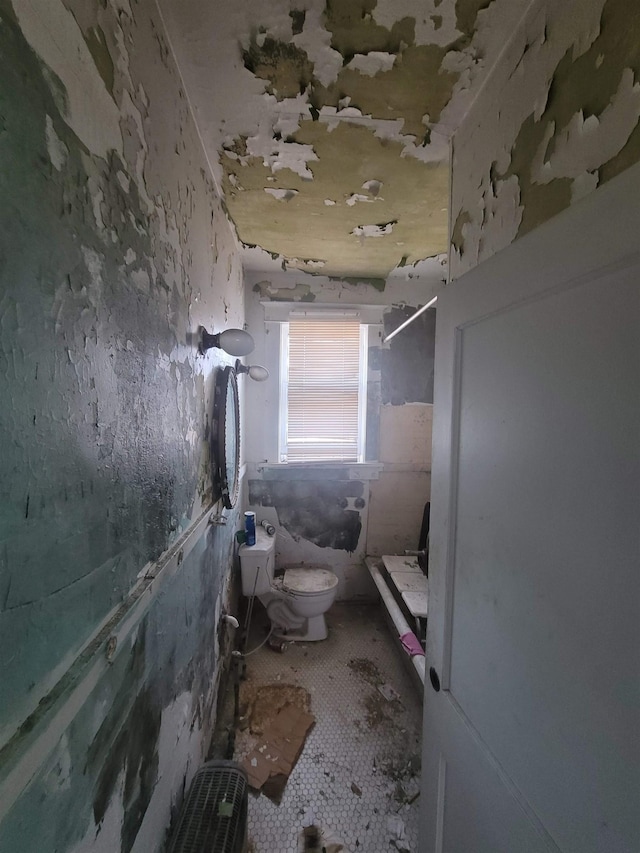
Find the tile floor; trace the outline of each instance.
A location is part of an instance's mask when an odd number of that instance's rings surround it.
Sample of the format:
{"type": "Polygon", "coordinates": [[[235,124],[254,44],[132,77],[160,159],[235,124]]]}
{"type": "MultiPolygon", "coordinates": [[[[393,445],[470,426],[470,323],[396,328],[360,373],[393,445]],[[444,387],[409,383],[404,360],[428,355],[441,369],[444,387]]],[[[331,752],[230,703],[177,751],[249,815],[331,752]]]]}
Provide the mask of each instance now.
{"type": "MultiPolygon", "coordinates": [[[[419,809],[421,707],[418,695],[401,660],[379,606],[344,603],[336,603],[327,617],[331,636],[322,643],[290,644],[282,654],[265,647],[247,657],[247,677],[241,688],[241,700],[249,701],[260,686],[269,684],[298,685],[309,691],[316,722],[287,784],[279,806],[262,794],[249,796],[249,850],[256,853],[299,853],[302,827],[314,821],[324,831],[326,840],[342,841],[344,853],[383,853],[417,850],[417,824],[419,809]]],[[[266,614],[255,615],[247,650],[254,649],[265,636],[266,614]]],[[[235,759],[239,761],[255,742],[248,729],[237,734],[235,759]]]]}

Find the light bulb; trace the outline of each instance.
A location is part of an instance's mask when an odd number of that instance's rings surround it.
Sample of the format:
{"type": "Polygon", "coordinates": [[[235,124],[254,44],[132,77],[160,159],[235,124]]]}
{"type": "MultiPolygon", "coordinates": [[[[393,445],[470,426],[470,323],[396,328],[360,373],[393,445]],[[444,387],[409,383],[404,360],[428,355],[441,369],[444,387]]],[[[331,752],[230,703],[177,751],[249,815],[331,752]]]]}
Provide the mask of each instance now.
{"type": "Polygon", "coordinates": [[[269,375],[269,371],[265,367],[258,365],[249,366],[248,374],[252,380],[259,381],[264,381],[268,379],[269,375]]]}
{"type": "Polygon", "coordinates": [[[256,347],[253,339],[249,333],[241,329],[227,329],[220,333],[211,335],[204,327],[201,327],[201,339],[199,347],[201,354],[213,347],[222,349],[229,354],[235,356],[243,356],[249,354],[256,347]]]}
{"type": "Polygon", "coordinates": [[[218,334],[219,345],[224,351],[233,356],[243,356],[248,354],[254,350],[255,344],[253,339],[249,333],[241,329],[227,329],[218,334]]]}
{"type": "Polygon", "coordinates": [[[238,360],[236,360],[235,368],[236,374],[248,374],[250,378],[256,381],[265,381],[270,376],[268,369],[262,366],[258,365],[245,366],[238,360]]]}

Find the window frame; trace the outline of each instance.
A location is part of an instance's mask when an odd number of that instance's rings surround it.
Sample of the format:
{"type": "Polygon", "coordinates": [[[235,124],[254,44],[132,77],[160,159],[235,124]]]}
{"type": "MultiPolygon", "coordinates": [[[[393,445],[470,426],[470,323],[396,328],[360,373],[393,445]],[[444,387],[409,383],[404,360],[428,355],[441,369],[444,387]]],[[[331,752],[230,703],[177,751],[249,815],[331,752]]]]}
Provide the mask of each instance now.
{"type": "Polygon", "coordinates": [[[280,343],[278,417],[278,456],[279,464],[292,465],[347,465],[364,464],[366,459],[366,436],[368,373],[369,324],[362,321],[359,312],[326,308],[315,310],[291,311],[285,320],[280,322],[280,343]],[[358,401],[357,452],[356,459],[349,461],[341,459],[307,460],[288,460],[288,390],[289,368],[289,322],[296,319],[317,320],[339,319],[353,320],[359,323],[359,368],[358,401]]]}

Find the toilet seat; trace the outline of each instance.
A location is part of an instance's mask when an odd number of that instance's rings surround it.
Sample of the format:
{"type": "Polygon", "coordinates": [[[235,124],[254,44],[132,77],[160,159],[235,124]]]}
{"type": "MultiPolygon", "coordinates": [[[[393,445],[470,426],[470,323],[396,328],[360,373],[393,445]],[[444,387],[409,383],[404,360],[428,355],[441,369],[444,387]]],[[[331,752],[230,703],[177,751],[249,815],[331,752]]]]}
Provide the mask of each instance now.
{"type": "Polygon", "coordinates": [[[242,544],[239,549],[239,554],[243,595],[257,598],[266,609],[271,625],[271,636],[289,641],[312,642],[325,640],[329,636],[325,615],[335,600],[339,587],[338,578],[331,570],[317,566],[299,566],[284,570],[281,576],[276,575],[275,558],[275,537],[269,537],[264,529],[257,528],[255,545],[242,544]]]}
{"type": "Polygon", "coordinates": [[[293,568],[286,569],[279,585],[284,592],[289,592],[298,596],[316,595],[330,591],[338,585],[338,579],[334,573],[327,569],[319,568],[293,568]]]}

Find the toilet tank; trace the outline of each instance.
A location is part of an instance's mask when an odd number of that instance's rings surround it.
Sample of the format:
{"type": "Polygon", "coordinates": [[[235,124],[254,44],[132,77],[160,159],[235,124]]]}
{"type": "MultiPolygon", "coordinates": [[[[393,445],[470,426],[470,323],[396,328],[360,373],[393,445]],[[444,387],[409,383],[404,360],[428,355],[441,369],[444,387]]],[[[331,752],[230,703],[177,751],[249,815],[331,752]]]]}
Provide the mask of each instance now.
{"type": "Polygon", "coordinates": [[[252,546],[244,544],[240,546],[239,551],[243,595],[248,596],[254,595],[259,596],[270,590],[275,568],[275,536],[269,536],[263,528],[257,526],[256,533],[256,544],[252,546]]]}

